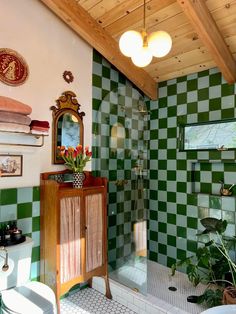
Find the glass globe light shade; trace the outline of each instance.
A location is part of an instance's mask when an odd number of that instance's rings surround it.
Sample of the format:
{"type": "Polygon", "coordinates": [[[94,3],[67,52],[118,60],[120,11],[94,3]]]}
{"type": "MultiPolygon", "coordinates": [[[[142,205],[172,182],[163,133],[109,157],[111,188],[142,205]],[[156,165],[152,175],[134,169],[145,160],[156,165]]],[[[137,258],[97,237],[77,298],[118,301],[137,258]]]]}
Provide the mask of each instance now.
{"type": "Polygon", "coordinates": [[[123,54],[128,57],[131,57],[135,51],[141,48],[143,44],[143,41],[142,36],[139,32],[132,30],[131,30],[122,34],[122,35],[119,40],[119,47],[122,53],[123,54]]]}
{"type": "Polygon", "coordinates": [[[153,56],[158,57],[163,57],[168,54],[171,49],[172,45],[172,41],[171,37],[167,32],[163,31],[158,31],[150,34],[148,38],[148,46],[153,56]]]}
{"type": "Polygon", "coordinates": [[[140,67],[144,67],[151,63],[152,59],[152,54],[148,47],[145,47],[145,46],[135,51],[135,52],[131,58],[132,62],[137,66],[140,67]]]}

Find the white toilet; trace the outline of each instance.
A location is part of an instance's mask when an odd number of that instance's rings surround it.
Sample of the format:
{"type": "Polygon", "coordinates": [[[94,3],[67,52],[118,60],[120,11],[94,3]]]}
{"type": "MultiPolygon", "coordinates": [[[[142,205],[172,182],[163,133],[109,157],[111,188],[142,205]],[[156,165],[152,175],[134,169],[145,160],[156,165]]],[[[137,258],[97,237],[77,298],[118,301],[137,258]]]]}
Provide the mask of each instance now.
{"type": "Polygon", "coordinates": [[[55,295],[51,288],[40,282],[30,282],[31,255],[32,251],[33,241],[31,238],[26,237],[26,241],[19,244],[5,247],[6,251],[0,249],[0,280],[1,302],[1,308],[0,312],[4,314],[57,314],[56,300],[55,295]],[[6,253],[8,253],[8,261],[6,258],[6,253]]]}

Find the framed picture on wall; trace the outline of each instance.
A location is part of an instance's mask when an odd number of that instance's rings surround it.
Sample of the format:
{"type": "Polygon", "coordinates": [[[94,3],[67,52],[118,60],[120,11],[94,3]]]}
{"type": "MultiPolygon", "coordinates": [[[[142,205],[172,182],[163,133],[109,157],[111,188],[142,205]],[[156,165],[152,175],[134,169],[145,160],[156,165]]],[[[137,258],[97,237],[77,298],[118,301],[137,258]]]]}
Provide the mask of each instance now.
{"type": "Polygon", "coordinates": [[[22,171],[23,165],[22,160],[23,162],[23,156],[21,155],[0,154],[0,176],[3,177],[22,176],[22,171]]]}

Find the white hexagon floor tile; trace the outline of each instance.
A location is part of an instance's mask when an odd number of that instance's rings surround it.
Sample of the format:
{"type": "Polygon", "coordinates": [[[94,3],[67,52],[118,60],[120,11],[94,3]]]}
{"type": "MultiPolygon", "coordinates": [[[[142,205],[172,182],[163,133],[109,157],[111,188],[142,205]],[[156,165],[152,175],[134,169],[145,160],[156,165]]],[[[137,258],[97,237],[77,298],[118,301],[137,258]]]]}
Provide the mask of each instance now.
{"type": "Polygon", "coordinates": [[[99,292],[95,290],[90,288],[86,288],[75,293],[65,298],[60,301],[60,313],[63,314],[135,314],[135,312],[122,305],[116,301],[107,299],[104,295],[99,292]]]}

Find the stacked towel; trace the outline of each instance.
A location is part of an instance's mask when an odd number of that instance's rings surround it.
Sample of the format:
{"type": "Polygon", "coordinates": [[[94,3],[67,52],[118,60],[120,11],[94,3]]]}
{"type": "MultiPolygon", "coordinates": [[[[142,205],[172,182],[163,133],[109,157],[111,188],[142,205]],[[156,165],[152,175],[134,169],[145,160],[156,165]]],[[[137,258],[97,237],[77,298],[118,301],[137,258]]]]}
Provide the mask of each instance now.
{"type": "Polygon", "coordinates": [[[49,122],[47,121],[32,120],[30,125],[31,133],[34,134],[47,135],[49,134],[49,130],[50,126],[49,127],[49,122]]]}
{"type": "Polygon", "coordinates": [[[0,96],[0,131],[5,131],[20,132],[29,133],[30,129],[29,124],[30,126],[31,121],[30,117],[28,115],[32,113],[32,109],[31,107],[16,100],[8,97],[0,96]]]}

